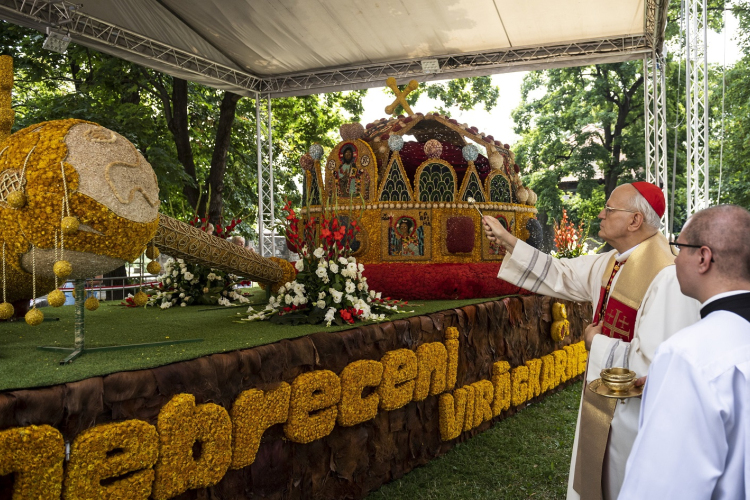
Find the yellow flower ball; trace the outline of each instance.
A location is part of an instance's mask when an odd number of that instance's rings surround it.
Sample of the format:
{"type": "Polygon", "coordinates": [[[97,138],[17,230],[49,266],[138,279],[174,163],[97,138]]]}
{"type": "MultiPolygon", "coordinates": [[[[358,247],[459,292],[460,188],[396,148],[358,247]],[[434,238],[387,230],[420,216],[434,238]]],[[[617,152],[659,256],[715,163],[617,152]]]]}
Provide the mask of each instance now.
{"type": "Polygon", "coordinates": [[[44,315],[41,310],[34,308],[26,312],[25,319],[26,323],[31,326],[36,326],[42,323],[44,319],[44,315]]]}
{"type": "Polygon", "coordinates": [[[90,297],[85,301],[84,306],[85,308],[90,311],[94,311],[98,309],[100,304],[98,299],[94,297],[90,297]]]}
{"type": "Polygon", "coordinates": [[[155,275],[159,274],[161,270],[161,266],[158,261],[152,260],[147,266],[147,271],[152,274],[155,275]]]}
{"type": "Polygon", "coordinates": [[[8,194],[6,198],[6,202],[11,208],[15,209],[19,209],[23,208],[26,204],[27,198],[24,192],[16,190],[8,194]]]}
{"type": "Polygon", "coordinates": [[[133,299],[134,303],[138,306],[143,306],[147,303],[148,299],[148,295],[142,291],[138,291],[134,296],[133,299]]]}
{"type": "Polygon", "coordinates": [[[14,313],[14,309],[11,303],[5,302],[0,303],[0,320],[7,320],[12,317],[14,313]]]}
{"type": "Polygon", "coordinates": [[[56,289],[48,294],[47,299],[50,306],[55,307],[59,307],[64,305],[66,298],[64,293],[60,290],[56,289]]]}
{"type": "Polygon", "coordinates": [[[67,261],[61,260],[56,262],[53,266],[53,271],[55,275],[62,279],[67,278],[72,272],[72,265],[67,261]]]}
{"type": "Polygon", "coordinates": [[[145,255],[150,259],[156,259],[160,254],[160,250],[154,246],[149,246],[146,248],[145,255]]]}
{"type": "Polygon", "coordinates": [[[76,233],[79,229],[80,224],[76,217],[67,216],[63,218],[61,223],[61,227],[63,234],[67,235],[71,235],[76,233]]]}

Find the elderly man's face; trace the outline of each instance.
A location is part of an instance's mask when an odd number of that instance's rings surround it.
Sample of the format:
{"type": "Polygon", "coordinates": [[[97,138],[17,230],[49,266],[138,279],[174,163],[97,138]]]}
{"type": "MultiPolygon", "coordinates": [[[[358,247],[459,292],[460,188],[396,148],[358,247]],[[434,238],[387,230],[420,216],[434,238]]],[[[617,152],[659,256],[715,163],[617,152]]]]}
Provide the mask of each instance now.
{"type": "MultiPolygon", "coordinates": [[[[633,213],[620,210],[608,211],[603,208],[597,217],[600,219],[600,230],[598,234],[600,238],[610,243],[622,237],[626,236],[628,227],[632,219],[633,213]]],[[[628,204],[630,200],[637,192],[633,186],[626,184],[617,187],[611,194],[606,204],[607,207],[618,209],[630,210],[628,204]]]]}

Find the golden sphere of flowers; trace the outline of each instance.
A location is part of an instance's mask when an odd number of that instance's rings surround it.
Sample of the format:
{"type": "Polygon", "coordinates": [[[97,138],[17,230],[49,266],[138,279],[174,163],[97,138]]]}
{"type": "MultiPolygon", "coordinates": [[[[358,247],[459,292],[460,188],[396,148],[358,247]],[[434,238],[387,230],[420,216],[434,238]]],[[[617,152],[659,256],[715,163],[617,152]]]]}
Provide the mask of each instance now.
{"type": "Polygon", "coordinates": [[[161,266],[158,261],[152,260],[147,266],[147,270],[150,274],[157,275],[161,270],[161,266]]]}
{"type": "Polygon", "coordinates": [[[99,300],[97,298],[93,297],[89,297],[84,303],[84,307],[88,310],[90,311],[94,311],[98,309],[100,304],[99,300]]]}
{"type": "Polygon", "coordinates": [[[53,271],[56,276],[62,279],[67,278],[72,272],[72,266],[69,261],[61,260],[56,262],[53,266],[53,271]]]}
{"type": "Polygon", "coordinates": [[[64,305],[66,298],[64,293],[61,290],[57,289],[48,294],[47,299],[49,305],[53,307],[59,307],[64,305]]]}
{"type": "Polygon", "coordinates": [[[12,192],[7,195],[6,199],[6,203],[12,208],[17,210],[22,208],[26,205],[27,199],[25,192],[16,190],[12,192]]]}
{"type": "Polygon", "coordinates": [[[145,292],[141,291],[139,291],[134,295],[133,300],[136,306],[145,306],[148,300],[148,296],[145,292]]]}
{"type": "MultiPolygon", "coordinates": [[[[282,278],[278,282],[271,284],[271,291],[274,295],[278,292],[279,288],[289,282],[294,281],[297,273],[295,267],[288,261],[284,259],[275,257],[270,257],[270,259],[281,267],[282,271],[282,278]]],[[[261,289],[265,290],[268,286],[259,282],[261,289]]]]}
{"type": "Polygon", "coordinates": [[[145,253],[146,257],[150,259],[156,259],[160,254],[160,250],[154,246],[150,246],[146,248],[145,253]]]}
{"type": "Polygon", "coordinates": [[[71,216],[67,216],[62,219],[61,226],[63,234],[67,235],[71,235],[76,233],[79,229],[80,224],[77,218],[71,216]]]}
{"type": "Polygon", "coordinates": [[[11,303],[5,302],[0,303],[0,320],[7,320],[12,317],[14,313],[14,309],[11,303]]]}
{"type": "Polygon", "coordinates": [[[26,313],[25,318],[26,323],[31,326],[37,326],[42,323],[44,319],[44,315],[40,309],[33,308],[26,313]]]}

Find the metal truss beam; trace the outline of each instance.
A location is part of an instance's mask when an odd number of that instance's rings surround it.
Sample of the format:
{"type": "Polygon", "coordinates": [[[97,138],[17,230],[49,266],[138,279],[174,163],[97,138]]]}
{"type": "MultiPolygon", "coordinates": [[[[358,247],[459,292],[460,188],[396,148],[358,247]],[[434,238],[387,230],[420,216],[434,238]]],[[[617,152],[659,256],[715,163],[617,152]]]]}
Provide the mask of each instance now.
{"type": "Polygon", "coordinates": [[[710,205],[709,189],[709,131],[707,43],[707,27],[706,0],[686,0],[686,93],[687,155],[687,216],[710,205]]]}
{"type": "Polygon", "coordinates": [[[276,255],[275,246],[275,233],[274,178],[272,166],[273,162],[272,131],[272,104],[270,96],[263,96],[256,93],[256,142],[258,177],[258,227],[259,241],[258,250],[262,257],[271,257],[276,255]],[[264,149],[268,154],[264,156],[264,149]]]}
{"type": "Polygon", "coordinates": [[[0,0],[0,15],[9,14],[10,20],[39,28],[48,27],[59,27],[77,40],[86,39],[107,45],[181,71],[198,75],[243,89],[254,91],[261,87],[262,78],[226,66],[131,31],[81,12],[78,5],[68,1],[36,0],[0,0]]]}
{"type": "Polygon", "coordinates": [[[643,61],[643,72],[645,80],[644,90],[645,132],[645,150],[647,181],[662,187],[667,204],[662,220],[662,230],[666,236],[669,232],[668,223],[669,210],[667,156],[666,95],[665,58],[661,55],[655,53],[643,61]]]}
{"type": "Polygon", "coordinates": [[[171,69],[215,82],[220,86],[230,86],[246,95],[258,92],[276,97],[288,95],[305,95],[329,91],[365,88],[381,85],[386,78],[395,77],[398,81],[413,79],[425,81],[504,72],[620,61],[643,58],[654,50],[654,43],[661,45],[658,13],[661,5],[652,0],[647,0],[645,33],[582,41],[570,42],[540,47],[512,48],[477,53],[431,56],[439,61],[440,73],[425,75],[420,64],[423,58],[381,63],[352,65],[334,69],[313,70],[308,72],[268,77],[261,77],[226,66],[139,34],[86,14],[77,5],[65,0],[0,0],[0,16],[15,22],[40,29],[64,23],[64,29],[75,40],[84,44],[88,41],[109,46],[152,62],[156,68],[167,72],[171,69]]]}

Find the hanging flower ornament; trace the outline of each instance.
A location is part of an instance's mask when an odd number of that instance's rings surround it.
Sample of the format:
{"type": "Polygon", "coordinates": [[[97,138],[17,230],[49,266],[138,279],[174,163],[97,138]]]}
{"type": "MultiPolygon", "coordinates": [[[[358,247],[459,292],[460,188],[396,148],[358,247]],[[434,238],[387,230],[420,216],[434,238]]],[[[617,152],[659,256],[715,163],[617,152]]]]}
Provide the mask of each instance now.
{"type": "Polygon", "coordinates": [[[324,152],[323,147],[319,144],[313,144],[309,149],[309,155],[314,159],[312,160],[318,161],[322,159],[324,152]]]}
{"type": "Polygon", "coordinates": [[[242,321],[270,320],[275,323],[290,324],[308,323],[312,324],[323,323],[327,326],[353,324],[357,321],[383,321],[387,315],[398,311],[398,306],[406,305],[368,289],[367,279],[363,276],[364,266],[352,256],[352,246],[360,230],[359,222],[351,216],[342,217],[334,210],[324,211],[318,216],[308,216],[306,220],[301,220],[288,200],[282,210],[287,214],[282,228],[290,248],[299,253],[300,259],[295,264],[296,276],[285,276],[284,283],[276,283],[272,289],[277,288],[264,309],[256,312],[252,306],[248,309],[249,316],[242,321]]]}
{"type": "Polygon", "coordinates": [[[404,144],[404,138],[400,135],[391,135],[388,139],[388,145],[391,151],[398,152],[403,148],[404,144]]]}
{"type": "Polygon", "coordinates": [[[463,158],[467,161],[474,161],[478,158],[479,152],[478,148],[473,144],[468,144],[462,148],[462,152],[463,158]]]}
{"type": "Polygon", "coordinates": [[[442,145],[437,139],[431,139],[426,142],[424,147],[424,151],[427,157],[435,159],[440,158],[442,151],[442,145]]]}

